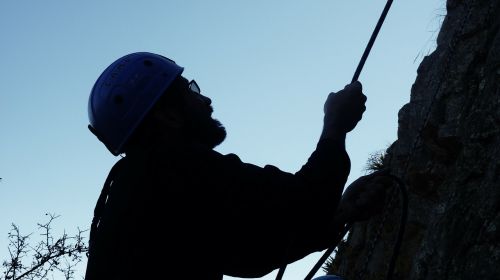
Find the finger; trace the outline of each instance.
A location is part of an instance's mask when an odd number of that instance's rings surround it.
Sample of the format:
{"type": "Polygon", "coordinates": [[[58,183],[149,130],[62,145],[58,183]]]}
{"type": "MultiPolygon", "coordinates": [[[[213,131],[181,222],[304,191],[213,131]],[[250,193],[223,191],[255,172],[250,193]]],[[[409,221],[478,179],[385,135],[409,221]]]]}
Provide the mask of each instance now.
{"type": "Polygon", "coordinates": [[[390,172],[391,170],[387,168],[387,169],[378,170],[370,174],[370,175],[375,176],[386,176],[390,175],[390,172]]]}
{"type": "Polygon", "coordinates": [[[390,181],[383,180],[385,179],[383,178],[375,178],[371,183],[370,189],[379,190],[384,190],[388,184],[387,185],[388,181],[390,184],[390,181]]]}
{"type": "Polygon", "coordinates": [[[365,201],[369,201],[374,200],[372,201],[377,201],[384,198],[385,196],[385,190],[382,188],[371,188],[362,193],[358,196],[358,199],[365,201]]]}
{"type": "Polygon", "coordinates": [[[344,89],[351,92],[361,92],[362,90],[362,84],[358,81],[357,81],[350,84],[346,85],[344,89]]]}
{"type": "Polygon", "coordinates": [[[355,204],[358,209],[362,209],[366,208],[369,204],[369,199],[365,197],[359,197],[355,202],[355,204]]]}
{"type": "Polygon", "coordinates": [[[360,201],[360,205],[356,205],[356,210],[359,211],[368,212],[372,212],[376,210],[377,209],[383,208],[384,204],[383,202],[379,201],[364,201],[366,202],[360,201]]]}
{"type": "Polygon", "coordinates": [[[371,201],[375,201],[379,198],[381,197],[379,193],[381,193],[373,190],[367,190],[359,195],[356,200],[358,202],[367,203],[371,203],[371,201]]]}
{"type": "Polygon", "coordinates": [[[377,182],[372,182],[370,186],[369,190],[375,192],[385,192],[386,187],[385,186],[383,183],[377,182]]]}
{"type": "Polygon", "coordinates": [[[368,199],[369,199],[374,202],[379,203],[384,203],[385,199],[385,192],[376,192],[371,194],[370,195],[368,199]]]}
{"type": "Polygon", "coordinates": [[[369,175],[365,175],[358,178],[358,180],[365,182],[368,182],[374,179],[371,177],[373,177],[370,173],[369,175]]]}
{"type": "Polygon", "coordinates": [[[380,198],[382,195],[383,191],[376,189],[370,188],[372,189],[369,189],[360,194],[359,197],[361,199],[371,200],[373,199],[380,198]]]}
{"type": "Polygon", "coordinates": [[[365,103],[367,100],[367,96],[365,95],[361,92],[360,93],[360,97],[363,103],[365,103]]]}
{"type": "Polygon", "coordinates": [[[361,82],[357,81],[354,82],[349,85],[351,86],[355,89],[360,91],[362,90],[362,86],[361,82]]]}
{"type": "Polygon", "coordinates": [[[393,181],[392,178],[391,178],[387,176],[378,176],[380,177],[373,178],[373,179],[372,183],[375,184],[379,185],[385,188],[392,186],[393,181]]]}
{"type": "Polygon", "coordinates": [[[379,203],[375,205],[374,204],[373,211],[372,209],[373,214],[378,214],[383,212],[384,208],[384,203],[379,203]]]}

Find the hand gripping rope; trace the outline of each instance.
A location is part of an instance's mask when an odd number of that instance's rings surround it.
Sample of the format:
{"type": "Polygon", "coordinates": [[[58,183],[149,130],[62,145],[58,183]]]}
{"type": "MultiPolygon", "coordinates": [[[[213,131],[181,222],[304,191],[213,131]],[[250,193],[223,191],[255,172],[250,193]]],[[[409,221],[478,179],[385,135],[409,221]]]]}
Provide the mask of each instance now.
{"type": "MultiPolygon", "coordinates": [[[[381,28],[391,7],[393,0],[388,0],[385,6],[374,30],[357,67],[351,82],[352,83],[357,81],[371,50],[381,28]]],[[[402,181],[398,178],[392,175],[390,176],[397,182],[402,194],[403,204],[403,209],[401,219],[401,223],[398,236],[398,239],[396,243],[391,261],[388,277],[391,277],[395,261],[397,258],[397,253],[401,244],[401,240],[404,232],[404,226],[406,223],[407,209],[407,198],[406,189],[402,181]]],[[[334,250],[337,245],[349,230],[352,225],[346,225],[342,231],[334,241],[333,245],[328,249],[305,278],[305,280],[310,280],[316,273],[334,250]]],[[[281,280],[284,274],[286,267],[286,263],[279,269],[276,280],[281,280]]]]}
{"type": "MultiPolygon", "coordinates": [[[[448,78],[450,64],[454,57],[459,38],[461,38],[465,32],[465,26],[471,16],[473,8],[476,4],[476,0],[465,1],[463,7],[463,16],[458,28],[449,41],[447,54],[444,60],[443,70],[439,76],[432,80],[437,80],[431,100],[424,118],[423,124],[418,131],[406,160],[402,177],[407,173],[410,161],[413,156],[422,134],[422,132],[428,123],[435,99],[442,90],[442,82],[448,78]]],[[[389,175],[398,185],[400,192],[402,205],[401,212],[401,219],[396,242],[390,262],[386,279],[392,279],[398,253],[401,246],[402,240],[407,219],[408,205],[408,195],[406,187],[401,179],[393,175],[389,175]]],[[[376,37],[382,24],[393,1],[389,0],[386,5],[377,25],[367,46],[353,78],[352,83],[357,80],[376,37]]],[[[352,225],[347,224],[344,228],[342,232],[333,240],[332,247],[327,250],[305,279],[310,280],[316,273],[348,231],[352,225]]],[[[366,271],[368,262],[373,252],[373,248],[380,234],[387,215],[384,216],[376,233],[375,239],[370,242],[369,246],[363,266],[361,270],[357,275],[357,279],[365,279],[364,274],[366,271]]],[[[389,195],[388,209],[392,209],[396,196],[395,188],[389,195]]],[[[286,266],[283,266],[280,270],[276,279],[280,279],[283,275],[286,266]]],[[[495,14],[489,11],[488,18],[492,18],[495,14]]]]}

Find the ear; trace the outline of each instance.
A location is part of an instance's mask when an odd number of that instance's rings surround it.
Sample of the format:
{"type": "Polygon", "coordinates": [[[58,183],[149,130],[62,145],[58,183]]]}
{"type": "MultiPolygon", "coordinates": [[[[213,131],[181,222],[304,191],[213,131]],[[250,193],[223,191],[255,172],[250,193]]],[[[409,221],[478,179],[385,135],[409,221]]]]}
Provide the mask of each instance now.
{"type": "Polygon", "coordinates": [[[167,111],[155,111],[154,114],[155,118],[159,120],[162,124],[164,124],[169,127],[174,128],[179,128],[183,126],[184,124],[184,119],[180,113],[176,110],[169,110],[167,111]]]}

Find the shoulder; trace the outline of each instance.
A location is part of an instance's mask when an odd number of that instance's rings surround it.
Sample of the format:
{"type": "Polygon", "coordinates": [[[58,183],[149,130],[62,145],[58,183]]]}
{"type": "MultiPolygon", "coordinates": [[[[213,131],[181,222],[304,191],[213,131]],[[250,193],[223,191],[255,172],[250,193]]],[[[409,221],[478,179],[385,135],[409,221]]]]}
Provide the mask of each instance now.
{"type": "Polygon", "coordinates": [[[223,155],[219,154],[223,159],[229,161],[242,162],[240,158],[240,157],[233,153],[231,153],[223,155]]]}

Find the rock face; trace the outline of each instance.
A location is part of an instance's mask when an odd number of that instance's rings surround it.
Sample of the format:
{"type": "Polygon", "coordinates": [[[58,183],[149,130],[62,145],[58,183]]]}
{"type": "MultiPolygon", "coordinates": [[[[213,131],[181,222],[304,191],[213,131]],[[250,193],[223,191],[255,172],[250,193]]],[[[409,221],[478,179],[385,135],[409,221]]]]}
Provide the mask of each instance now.
{"type": "MultiPolygon", "coordinates": [[[[455,279],[500,279],[500,35],[500,0],[447,0],[447,13],[437,40],[437,49],[423,60],[418,71],[418,77],[412,88],[410,102],[399,111],[398,140],[391,145],[382,163],[403,180],[409,193],[409,214],[404,237],[393,279],[455,279]]],[[[401,206],[397,195],[394,205],[383,214],[367,222],[356,224],[352,229],[346,242],[342,243],[330,267],[330,273],[342,275],[348,279],[385,279],[389,261],[398,230],[401,206]],[[374,237],[380,229],[380,238],[374,237]]]]}

